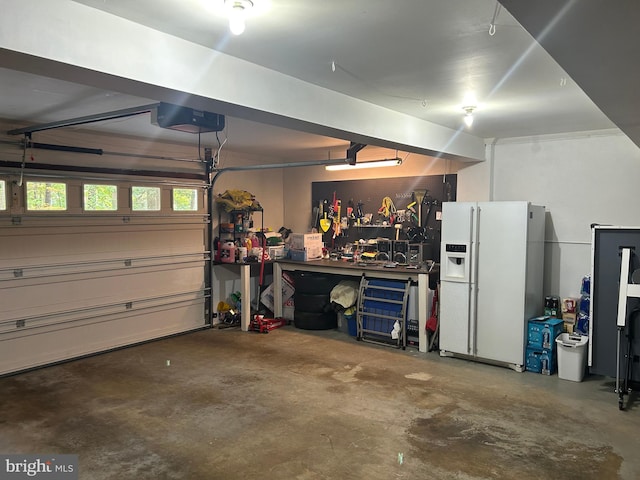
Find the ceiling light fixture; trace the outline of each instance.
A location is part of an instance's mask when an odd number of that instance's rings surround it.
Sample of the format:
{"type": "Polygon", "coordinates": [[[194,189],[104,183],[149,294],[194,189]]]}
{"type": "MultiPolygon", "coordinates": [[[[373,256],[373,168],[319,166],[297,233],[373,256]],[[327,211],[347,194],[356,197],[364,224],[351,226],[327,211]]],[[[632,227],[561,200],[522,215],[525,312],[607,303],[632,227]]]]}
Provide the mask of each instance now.
{"type": "Polygon", "coordinates": [[[347,163],[343,164],[331,165],[324,166],[327,171],[332,171],[347,170],[368,168],[381,167],[385,167],[398,166],[402,164],[402,159],[397,157],[396,158],[390,159],[378,160],[362,162],[358,162],[352,165],[347,163]]]}
{"type": "Polygon", "coordinates": [[[237,35],[242,34],[245,30],[246,24],[245,22],[248,12],[253,8],[254,4],[252,0],[225,0],[225,5],[229,10],[228,14],[229,18],[229,27],[232,34],[237,35]]]}
{"type": "Polygon", "coordinates": [[[463,109],[465,111],[464,122],[467,127],[470,128],[473,124],[474,119],[473,114],[475,110],[478,107],[474,106],[464,106],[463,109]]]}

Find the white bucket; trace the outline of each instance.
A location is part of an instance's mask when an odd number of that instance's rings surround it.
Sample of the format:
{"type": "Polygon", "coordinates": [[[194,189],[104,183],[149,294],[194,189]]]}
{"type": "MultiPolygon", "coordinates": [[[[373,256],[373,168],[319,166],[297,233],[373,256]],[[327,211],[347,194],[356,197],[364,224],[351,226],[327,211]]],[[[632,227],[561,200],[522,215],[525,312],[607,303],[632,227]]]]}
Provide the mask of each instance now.
{"type": "Polygon", "coordinates": [[[566,333],[562,333],[556,338],[558,367],[558,377],[562,379],[578,382],[582,382],[586,369],[586,354],[587,350],[588,336],[577,335],[566,333]]]}

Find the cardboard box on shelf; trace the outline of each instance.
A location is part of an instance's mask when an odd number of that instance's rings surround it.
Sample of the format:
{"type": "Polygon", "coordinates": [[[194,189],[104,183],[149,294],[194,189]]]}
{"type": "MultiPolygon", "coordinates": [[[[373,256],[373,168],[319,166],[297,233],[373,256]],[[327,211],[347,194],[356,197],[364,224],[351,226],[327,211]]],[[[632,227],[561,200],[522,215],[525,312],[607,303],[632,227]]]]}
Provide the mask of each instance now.
{"type": "Polygon", "coordinates": [[[561,307],[562,311],[563,314],[567,313],[569,314],[573,314],[577,313],[578,303],[579,299],[577,298],[563,298],[561,307]]]}
{"type": "Polygon", "coordinates": [[[322,258],[322,246],[318,246],[314,247],[307,247],[303,249],[289,249],[289,255],[292,260],[301,261],[317,260],[322,258]]]}
{"type": "Polygon", "coordinates": [[[291,235],[290,248],[294,250],[301,250],[312,247],[317,247],[322,248],[322,233],[297,234],[295,233],[291,235]]]}
{"type": "Polygon", "coordinates": [[[268,246],[268,252],[269,258],[273,259],[272,260],[284,258],[285,255],[284,250],[284,245],[281,245],[277,246],[268,246]]]}

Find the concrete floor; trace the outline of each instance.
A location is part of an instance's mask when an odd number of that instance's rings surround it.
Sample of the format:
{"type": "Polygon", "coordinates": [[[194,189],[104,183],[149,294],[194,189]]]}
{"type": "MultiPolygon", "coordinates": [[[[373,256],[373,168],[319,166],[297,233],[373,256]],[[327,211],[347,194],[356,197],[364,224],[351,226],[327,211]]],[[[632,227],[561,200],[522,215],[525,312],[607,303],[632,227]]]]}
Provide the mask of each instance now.
{"type": "Polygon", "coordinates": [[[79,454],[81,479],[296,479],[300,480],[333,479],[632,479],[640,478],[640,408],[635,404],[627,411],[619,412],[612,379],[588,377],[580,383],[452,358],[361,343],[338,331],[308,332],[288,327],[267,334],[245,333],[235,329],[201,331],[0,379],[0,453],[79,454]]]}

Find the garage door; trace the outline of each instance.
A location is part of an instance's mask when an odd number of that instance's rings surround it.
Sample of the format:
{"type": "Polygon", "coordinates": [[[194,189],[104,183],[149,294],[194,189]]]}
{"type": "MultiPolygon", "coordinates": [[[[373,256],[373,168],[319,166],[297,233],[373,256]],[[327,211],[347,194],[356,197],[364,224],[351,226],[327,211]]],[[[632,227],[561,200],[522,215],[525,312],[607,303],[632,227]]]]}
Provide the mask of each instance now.
{"type": "Polygon", "coordinates": [[[208,255],[206,238],[208,221],[202,184],[156,179],[93,179],[4,175],[0,173],[0,375],[6,374],[161,337],[205,327],[208,290],[205,283],[208,255]]]}

